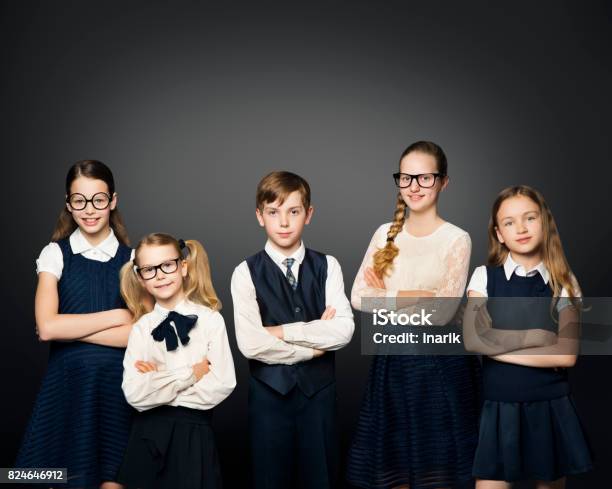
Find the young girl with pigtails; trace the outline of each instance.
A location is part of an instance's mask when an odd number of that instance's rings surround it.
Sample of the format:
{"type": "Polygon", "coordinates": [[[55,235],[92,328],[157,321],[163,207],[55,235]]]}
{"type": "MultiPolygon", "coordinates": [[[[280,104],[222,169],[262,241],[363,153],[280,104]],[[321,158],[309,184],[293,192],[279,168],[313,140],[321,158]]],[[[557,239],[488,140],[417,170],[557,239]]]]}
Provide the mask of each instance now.
{"type": "Polygon", "coordinates": [[[178,240],[168,234],[156,233],[145,236],[136,247],[134,259],[121,269],[121,292],[136,321],[130,334],[124,361],[123,391],[127,400],[138,412],[134,419],[128,445],[118,479],[128,488],[155,489],[216,489],[221,487],[221,473],[211,425],[212,409],[225,399],[236,386],[234,366],[223,318],[218,312],[221,305],[213,287],[207,254],[199,242],[178,240]],[[155,302],[153,310],[147,310],[147,298],[155,302]]]}
{"type": "MultiPolygon", "coordinates": [[[[534,480],[538,489],[562,489],[565,485],[565,476],[590,470],[592,466],[590,451],[571,396],[567,369],[573,366],[577,358],[579,334],[580,289],[566,259],[553,215],[541,194],[533,188],[522,185],[507,188],[500,193],[494,203],[489,223],[489,256],[487,265],[476,268],[467,289],[469,298],[464,324],[474,324],[477,320],[471,304],[495,297],[541,298],[546,309],[543,319],[547,324],[537,321],[538,329],[525,330],[530,336],[497,329],[483,330],[490,341],[482,341],[478,335],[471,335],[469,349],[483,354],[483,391],[484,403],[480,423],[480,431],[473,472],[477,480],[477,489],[509,489],[513,481],[534,480]],[[508,352],[500,347],[510,345],[508,333],[524,342],[525,347],[508,352]],[[537,343],[551,334],[554,330],[554,341],[537,343]]],[[[518,302],[487,305],[489,326],[507,315],[504,311],[518,302]]],[[[532,321],[535,311],[532,307],[524,320],[532,321]]]]}
{"type": "MultiPolygon", "coordinates": [[[[478,361],[474,356],[378,355],[373,358],[356,431],[349,453],[347,480],[356,487],[386,489],[393,488],[432,489],[473,487],[472,464],[477,438],[480,374],[478,361]]],[[[447,307],[463,295],[468,273],[471,245],[468,233],[441,218],[438,213],[438,198],[448,185],[447,160],[441,148],[433,142],[419,141],[409,146],[401,155],[399,172],[393,175],[399,190],[393,222],[382,225],[374,234],[354,282],[351,296],[353,307],[359,310],[369,310],[367,299],[384,298],[409,298],[401,301],[417,303],[425,298],[455,298],[439,301],[447,310],[438,314],[437,324],[447,324],[452,318],[457,307],[447,307]]]]}

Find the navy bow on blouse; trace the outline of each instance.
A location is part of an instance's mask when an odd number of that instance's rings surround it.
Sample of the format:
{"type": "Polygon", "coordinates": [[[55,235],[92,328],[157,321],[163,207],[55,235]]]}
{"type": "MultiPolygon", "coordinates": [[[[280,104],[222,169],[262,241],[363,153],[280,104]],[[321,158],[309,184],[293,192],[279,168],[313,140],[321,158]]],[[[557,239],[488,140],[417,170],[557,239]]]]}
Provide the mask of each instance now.
{"type": "Polygon", "coordinates": [[[155,341],[165,341],[167,351],[172,351],[177,349],[178,345],[179,338],[182,345],[188,344],[190,339],[188,333],[195,325],[198,319],[197,315],[189,315],[185,316],[174,311],[170,311],[168,315],[158,326],[153,329],[151,333],[155,341]],[[176,332],[170,323],[173,322],[176,329],[176,332]]]}

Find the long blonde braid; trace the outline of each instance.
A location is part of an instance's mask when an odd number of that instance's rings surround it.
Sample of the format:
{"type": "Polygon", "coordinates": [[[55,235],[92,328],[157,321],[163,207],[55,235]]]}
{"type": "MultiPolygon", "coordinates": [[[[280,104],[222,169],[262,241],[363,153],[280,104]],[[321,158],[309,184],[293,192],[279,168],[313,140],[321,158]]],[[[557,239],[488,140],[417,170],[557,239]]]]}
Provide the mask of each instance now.
{"type": "Polygon", "coordinates": [[[398,193],[394,215],[394,219],[387,234],[387,244],[373,255],[374,270],[377,275],[382,278],[386,273],[387,275],[391,272],[393,261],[399,252],[399,248],[395,245],[394,240],[397,235],[402,229],[405,221],[406,209],[407,206],[400,193],[398,193]]]}

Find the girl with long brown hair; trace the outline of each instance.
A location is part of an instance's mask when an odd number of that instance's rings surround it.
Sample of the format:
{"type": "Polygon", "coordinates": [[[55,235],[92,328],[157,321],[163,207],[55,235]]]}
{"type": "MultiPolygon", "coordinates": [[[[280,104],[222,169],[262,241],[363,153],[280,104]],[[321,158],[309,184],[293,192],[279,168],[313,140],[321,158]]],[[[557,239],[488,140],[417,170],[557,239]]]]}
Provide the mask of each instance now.
{"type": "Polygon", "coordinates": [[[118,479],[129,488],[144,488],[173,489],[187,485],[195,489],[217,489],[221,487],[221,474],[211,424],[212,410],[232,392],[236,383],[234,367],[223,318],[218,312],[221,306],[212,284],[208,257],[201,244],[194,240],[182,241],[162,232],[144,236],[136,247],[134,260],[125,264],[121,271],[121,290],[128,306],[137,320],[130,334],[124,361],[123,391],[128,402],[139,412],[135,417],[128,445],[118,479]],[[154,301],[152,310],[145,305],[154,301]],[[159,450],[151,450],[152,441],[159,450]]]}
{"type": "MultiPolygon", "coordinates": [[[[408,355],[377,355],[373,359],[356,432],[350,449],[347,478],[352,485],[365,488],[402,488],[423,489],[473,487],[471,469],[477,438],[479,367],[476,357],[408,355]]],[[[470,237],[465,231],[441,218],[438,213],[438,199],[449,183],[446,156],[439,146],[432,142],[420,141],[409,146],[400,157],[399,172],[393,175],[399,189],[393,222],[382,225],[374,234],[355,280],[352,291],[352,305],[359,310],[369,310],[368,300],[390,298],[392,303],[404,301],[416,304],[427,298],[456,298],[437,301],[445,304],[444,312],[437,315],[436,323],[445,324],[452,319],[456,308],[447,306],[462,296],[467,279],[471,247],[470,237]]]]}
{"type": "Polygon", "coordinates": [[[67,173],[65,202],[49,245],[43,249],[37,261],[38,283],[35,302],[36,323],[39,340],[51,342],[48,366],[16,463],[16,467],[66,467],[68,476],[67,487],[110,489],[120,487],[115,481],[127,439],[132,410],[125,401],[121,390],[123,354],[133,319],[121,297],[119,290],[119,270],[130,258],[131,251],[123,222],[118,210],[114,179],[111,170],[98,160],[83,160],[74,164],[67,173]]]}
{"type": "MultiPolygon", "coordinates": [[[[542,298],[542,303],[554,306],[542,316],[556,332],[555,342],[546,346],[535,346],[483,357],[484,403],[481,417],[479,441],[475,457],[474,468],[478,489],[509,489],[511,481],[536,480],[538,489],[562,489],[565,485],[565,475],[587,471],[592,467],[590,452],[571,398],[566,369],[574,365],[578,351],[578,329],[581,292],[564,254],[557,226],[551,211],[541,194],[531,187],[522,185],[505,188],[494,202],[488,227],[489,253],[487,265],[476,268],[467,289],[469,297],[489,297],[542,298]]],[[[500,316],[501,306],[488,306],[493,326],[500,316]]],[[[485,351],[473,340],[472,351],[485,351]]],[[[545,331],[547,325],[538,320],[538,326],[545,331]]],[[[529,320],[537,312],[530,309],[529,320]]],[[[514,306],[505,302],[504,309],[514,306]]]]}

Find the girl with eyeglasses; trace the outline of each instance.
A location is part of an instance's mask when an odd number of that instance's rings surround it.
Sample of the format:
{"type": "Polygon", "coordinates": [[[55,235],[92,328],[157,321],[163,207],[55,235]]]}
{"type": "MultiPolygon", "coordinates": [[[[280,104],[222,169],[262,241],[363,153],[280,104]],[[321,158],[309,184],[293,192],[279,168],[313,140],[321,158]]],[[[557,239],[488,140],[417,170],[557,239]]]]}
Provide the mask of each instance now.
{"type": "MultiPolygon", "coordinates": [[[[477,438],[480,374],[478,360],[474,356],[378,355],[373,358],[356,431],[349,453],[347,479],[354,486],[366,488],[398,488],[425,489],[473,487],[472,464],[477,438]]],[[[417,306],[421,300],[432,298],[461,298],[467,279],[471,247],[469,234],[438,215],[438,198],[448,185],[446,156],[439,146],[431,142],[419,141],[409,146],[400,157],[399,172],[393,175],[399,189],[393,222],[380,226],[373,236],[353,285],[351,299],[354,308],[369,312],[373,301],[417,306]]],[[[448,324],[456,312],[457,300],[445,299],[435,318],[437,324],[448,324]]]]}
{"type": "Polygon", "coordinates": [[[213,408],[229,396],[236,384],[234,366],[223,318],[219,312],[221,305],[212,284],[208,257],[201,244],[194,240],[183,241],[166,234],[156,233],[145,236],[136,247],[134,260],[121,269],[121,291],[136,321],[130,334],[124,361],[123,391],[128,402],[139,412],[135,417],[124,459],[118,479],[126,488],[157,489],[184,487],[196,489],[216,489],[221,487],[221,473],[211,425],[213,408]],[[151,310],[145,306],[150,298],[156,303],[151,310]]]}
{"type": "Polygon", "coordinates": [[[36,327],[39,339],[50,343],[48,366],[16,462],[16,467],[48,467],[67,468],[67,487],[112,489],[120,487],[115,481],[127,441],[132,410],[126,402],[121,389],[123,356],[132,322],[132,316],[121,297],[119,289],[119,271],[122,265],[130,260],[131,252],[125,227],[117,207],[117,196],[111,170],[99,161],[86,160],[75,163],[69,170],[66,179],[66,201],[52,236],[52,242],[43,249],[37,261],[38,283],[35,302],[36,327]]]}

